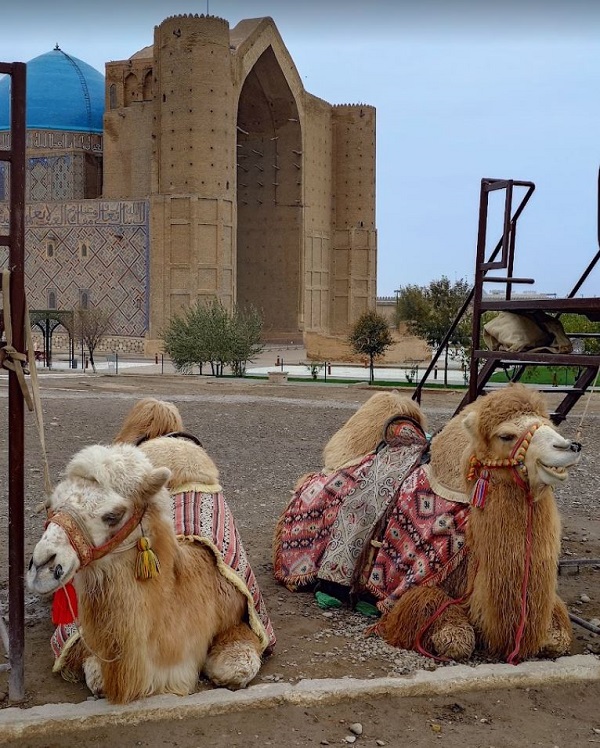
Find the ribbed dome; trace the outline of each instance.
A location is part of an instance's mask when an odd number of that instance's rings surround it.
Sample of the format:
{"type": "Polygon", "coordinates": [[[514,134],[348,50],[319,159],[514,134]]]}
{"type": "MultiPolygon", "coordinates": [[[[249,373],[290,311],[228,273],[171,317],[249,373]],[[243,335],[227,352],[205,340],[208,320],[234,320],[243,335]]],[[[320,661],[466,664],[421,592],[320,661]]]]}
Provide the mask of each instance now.
{"type": "MultiPolygon", "coordinates": [[[[63,52],[58,47],[27,62],[27,100],[26,123],[27,129],[41,129],[101,133],[104,108],[104,76],[86,63],[63,52]]],[[[10,125],[10,78],[7,76],[0,80],[0,130],[8,130],[10,125]]]]}

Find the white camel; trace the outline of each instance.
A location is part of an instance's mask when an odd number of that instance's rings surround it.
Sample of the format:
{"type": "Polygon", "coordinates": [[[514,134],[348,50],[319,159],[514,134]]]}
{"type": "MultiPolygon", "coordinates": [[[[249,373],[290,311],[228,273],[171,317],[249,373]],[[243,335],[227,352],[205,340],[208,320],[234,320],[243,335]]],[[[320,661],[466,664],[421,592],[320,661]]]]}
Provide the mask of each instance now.
{"type": "Polygon", "coordinates": [[[107,696],[112,702],[123,703],[154,693],[187,694],[195,689],[200,671],[214,683],[234,689],[244,687],[258,674],[262,654],[275,643],[269,621],[260,615],[262,600],[247,560],[225,502],[219,503],[219,525],[224,527],[230,553],[244,560],[245,577],[230,569],[209,533],[196,534],[187,521],[195,515],[213,525],[218,472],[203,448],[186,438],[164,437],[149,440],[140,448],[127,444],[89,446],[76,454],[67,467],[66,476],[51,495],[48,524],[34,550],[27,575],[28,586],[34,593],[51,594],[72,580],[78,596],[80,638],[70,652],[77,650],[91,692],[107,696]],[[171,469],[153,466],[153,462],[170,462],[175,475],[189,481],[175,486],[171,469]],[[184,537],[176,537],[172,515],[183,524],[184,537]]]}

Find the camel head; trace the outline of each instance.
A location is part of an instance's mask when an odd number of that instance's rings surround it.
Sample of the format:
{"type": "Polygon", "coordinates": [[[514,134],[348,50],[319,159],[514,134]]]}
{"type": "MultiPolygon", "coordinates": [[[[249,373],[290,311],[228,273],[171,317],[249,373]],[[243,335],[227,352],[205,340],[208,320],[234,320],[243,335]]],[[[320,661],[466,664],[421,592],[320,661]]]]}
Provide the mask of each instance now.
{"type": "Polygon", "coordinates": [[[55,488],[49,501],[48,518],[44,532],[34,549],[27,573],[27,583],[30,590],[40,594],[52,593],[72,579],[77,571],[85,566],[98,563],[118,548],[122,549],[135,544],[141,535],[139,526],[150,508],[170,519],[170,498],[164,487],[170,476],[168,468],[155,469],[141,450],[125,443],[109,447],[98,445],[87,447],[75,455],[67,467],[65,478],[55,488]]]}
{"type": "Polygon", "coordinates": [[[493,467],[514,465],[527,482],[534,498],[544,486],[556,487],[567,479],[569,470],[580,460],[581,445],[577,442],[562,437],[551,424],[542,396],[537,392],[522,385],[513,385],[480,398],[464,417],[463,424],[469,435],[470,440],[469,453],[475,465],[493,467]]]}

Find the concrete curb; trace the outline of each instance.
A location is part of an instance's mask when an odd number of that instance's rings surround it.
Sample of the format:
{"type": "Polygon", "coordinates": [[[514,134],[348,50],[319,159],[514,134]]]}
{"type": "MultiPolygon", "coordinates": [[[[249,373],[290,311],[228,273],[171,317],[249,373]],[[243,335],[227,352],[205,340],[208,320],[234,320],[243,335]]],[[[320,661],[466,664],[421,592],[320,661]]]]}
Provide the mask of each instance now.
{"type": "Polygon", "coordinates": [[[124,705],[113,705],[104,700],[93,700],[75,704],[48,704],[27,709],[9,708],[0,711],[0,744],[6,744],[21,738],[48,735],[61,731],[73,731],[122,724],[136,724],[140,722],[204,717],[286,704],[308,706],[374,696],[424,696],[500,688],[544,686],[560,683],[600,680],[600,658],[594,655],[577,655],[553,661],[530,661],[515,666],[504,664],[485,664],[474,667],[460,665],[429,671],[419,671],[406,678],[390,677],[371,679],[307,679],[294,684],[284,683],[256,685],[237,692],[216,689],[182,697],[170,695],[156,696],[124,705]]]}

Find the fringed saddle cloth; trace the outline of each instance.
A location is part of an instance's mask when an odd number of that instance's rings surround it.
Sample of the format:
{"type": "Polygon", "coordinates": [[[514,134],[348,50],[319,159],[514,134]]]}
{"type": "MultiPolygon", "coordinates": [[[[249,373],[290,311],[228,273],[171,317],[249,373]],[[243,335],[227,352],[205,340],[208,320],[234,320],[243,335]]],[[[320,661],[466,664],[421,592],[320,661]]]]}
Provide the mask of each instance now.
{"type": "Polygon", "coordinates": [[[201,486],[185,486],[180,488],[176,494],[172,494],[174,523],[177,535],[189,537],[211,549],[214,553],[219,571],[244,594],[248,602],[248,623],[259,638],[264,651],[270,652],[276,643],[276,639],[258,583],[249,562],[231,512],[221,491],[213,493],[203,491],[201,486]]]}
{"type": "Polygon", "coordinates": [[[468,506],[441,498],[434,493],[428,482],[428,465],[419,465],[428,446],[425,434],[411,419],[394,424],[394,433],[382,448],[332,474],[314,473],[297,489],[277,525],[274,552],[274,571],[276,579],[293,590],[324,580],[347,586],[355,595],[367,590],[377,598],[379,609],[387,609],[408,588],[454,567],[461,557],[468,506]]]}
{"type": "MultiPolygon", "coordinates": [[[[204,545],[213,552],[219,571],[247,598],[248,623],[261,642],[263,652],[270,653],[277,641],[255,576],[250,565],[231,512],[220,489],[212,493],[204,486],[190,484],[178,488],[176,493],[172,492],[174,525],[176,534],[204,545]]],[[[68,651],[80,637],[72,612],[77,614],[75,590],[70,582],[66,587],[56,593],[53,604],[52,619],[56,628],[50,640],[55,659],[53,671],[58,672],[62,670],[68,651]],[[67,594],[71,604],[66,601],[67,594]]]]}

